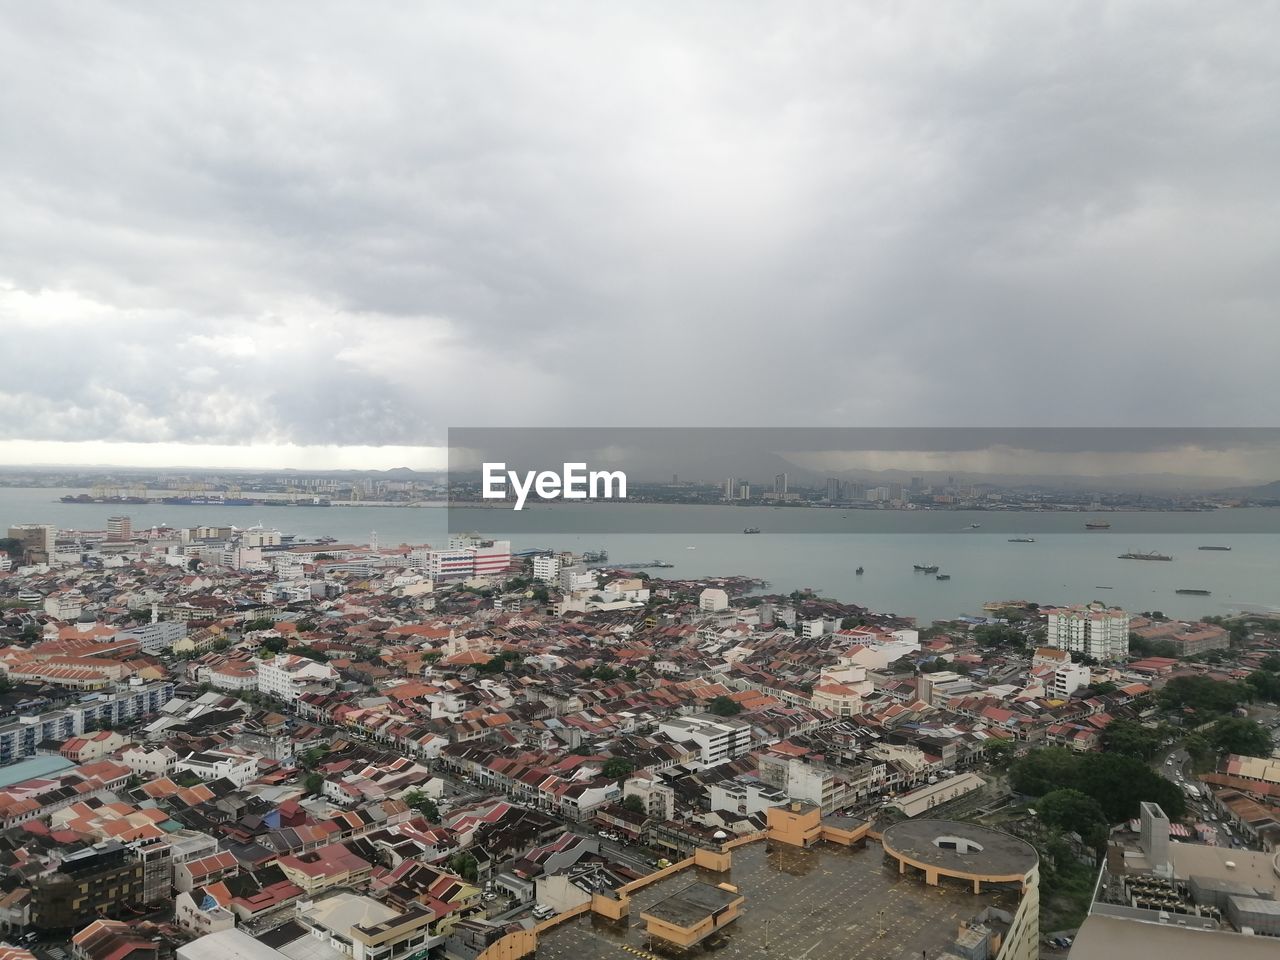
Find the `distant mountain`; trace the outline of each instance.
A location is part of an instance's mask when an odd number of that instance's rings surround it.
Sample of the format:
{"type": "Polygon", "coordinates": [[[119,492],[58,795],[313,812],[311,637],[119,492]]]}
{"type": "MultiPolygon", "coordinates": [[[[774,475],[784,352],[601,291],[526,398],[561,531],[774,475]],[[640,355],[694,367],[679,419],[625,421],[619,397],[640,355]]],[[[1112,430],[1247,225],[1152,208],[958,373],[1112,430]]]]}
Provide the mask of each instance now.
{"type": "Polygon", "coordinates": [[[1262,500],[1280,500],[1280,479],[1263,485],[1242,487],[1234,487],[1221,490],[1222,494],[1238,497],[1243,497],[1262,500]]]}

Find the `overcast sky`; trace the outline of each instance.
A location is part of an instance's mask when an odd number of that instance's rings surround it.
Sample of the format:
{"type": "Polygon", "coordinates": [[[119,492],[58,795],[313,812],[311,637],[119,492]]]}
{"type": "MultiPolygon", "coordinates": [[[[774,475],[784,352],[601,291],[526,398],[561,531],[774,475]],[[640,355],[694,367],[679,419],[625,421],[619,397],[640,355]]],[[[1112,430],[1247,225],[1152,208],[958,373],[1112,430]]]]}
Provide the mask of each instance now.
{"type": "Polygon", "coordinates": [[[473,425],[1275,425],[1280,347],[1280,9],[1273,3],[830,3],[250,4],[0,3],[0,462],[417,467],[437,465],[446,428],[473,425]]]}

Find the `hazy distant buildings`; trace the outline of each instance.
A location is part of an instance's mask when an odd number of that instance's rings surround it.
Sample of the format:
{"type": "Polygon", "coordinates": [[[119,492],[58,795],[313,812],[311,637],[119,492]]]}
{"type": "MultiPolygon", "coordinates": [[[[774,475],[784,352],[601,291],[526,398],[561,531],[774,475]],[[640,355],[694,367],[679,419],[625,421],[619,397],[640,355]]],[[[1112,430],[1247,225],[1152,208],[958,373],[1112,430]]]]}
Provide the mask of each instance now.
{"type": "Polygon", "coordinates": [[[842,484],[838,477],[829,477],[826,482],[826,499],[831,502],[836,502],[842,500],[842,484]]]}
{"type": "Polygon", "coordinates": [[[1100,661],[1120,659],[1128,655],[1130,615],[1122,609],[1095,603],[1062,608],[1046,609],[1048,645],[1100,661]]]}
{"type": "Polygon", "coordinates": [[[788,492],[788,474],[784,472],[776,475],[774,481],[774,487],[773,492],[775,497],[784,497],[788,492]]]}

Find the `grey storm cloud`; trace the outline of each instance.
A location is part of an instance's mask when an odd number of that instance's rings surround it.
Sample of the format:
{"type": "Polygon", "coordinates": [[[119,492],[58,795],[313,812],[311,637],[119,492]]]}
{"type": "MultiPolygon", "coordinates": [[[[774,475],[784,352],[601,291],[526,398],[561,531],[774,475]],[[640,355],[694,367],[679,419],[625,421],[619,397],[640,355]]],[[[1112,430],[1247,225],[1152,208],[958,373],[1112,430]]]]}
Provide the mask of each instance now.
{"type": "Polygon", "coordinates": [[[1272,3],[814,3],[435,5],[310,3],[181,5],[0,2],[0,326],[8,372],[0,386],[0,439],[381,445],[441,443],[450,425],[1270,425],[1278,307],[1280,14],[1272,3]]]}

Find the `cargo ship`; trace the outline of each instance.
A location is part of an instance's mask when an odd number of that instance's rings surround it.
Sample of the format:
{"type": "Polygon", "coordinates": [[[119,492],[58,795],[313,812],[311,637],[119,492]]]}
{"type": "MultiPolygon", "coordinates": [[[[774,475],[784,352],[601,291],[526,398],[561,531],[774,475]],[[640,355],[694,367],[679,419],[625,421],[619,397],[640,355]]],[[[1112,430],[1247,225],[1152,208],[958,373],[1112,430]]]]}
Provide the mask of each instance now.
{"type": "Polygon", "coordinates": [[[940,568],[936,565],[915,564],[913,567],[914,571],[933,574],[936,574],[940,568]]]}
{"type": "Polygon", "coordinates": [[[92,496],[88,494],[80,494],[78,495],[65,495],[59,498],[60,502],[72,504],[145,504],[151,502],[147,497],[125,496],[92,496]]]}
{"type": "Polygon", "coordinates": [[[1121,559],[1157,561],[1172,561],[1174,557],[1154,552],[1127,552],[1117,556],[1121,559]]]}
{"type": "Polygon", "coordinates": [[[1180,595],[1211,596],[1211,591],[1207,589],[1197,588],[1180,588],[1175,590],[1175,593],[1180,595]]]}
{"type": "Polygon", "coordinates": [[[1109,529],[1112,525],[1107,521],[1091,521],[1085,523],[1085,528],[1089,530],[1094,530],[1109,529]]]}
{"type": "Polygon", "coordinates": [[[746,534],[758,534],[761,532],[759,527],[749,527],[748,528],[744,528],[743,533],[746,534]]]}
{"type": "Polygon", "coordinates": [[[1232,547],[1230,546],[1214,545],[1202,545],[1197,548],[1198,550],[1205,551],[1231,551],[1232,547]]]}
{"type": "Polygon", "coordinates": [[[1011,543],[1032,543],[1036,542],[1034,537],[1015,537],[1008,540],[1011,543]]]}

